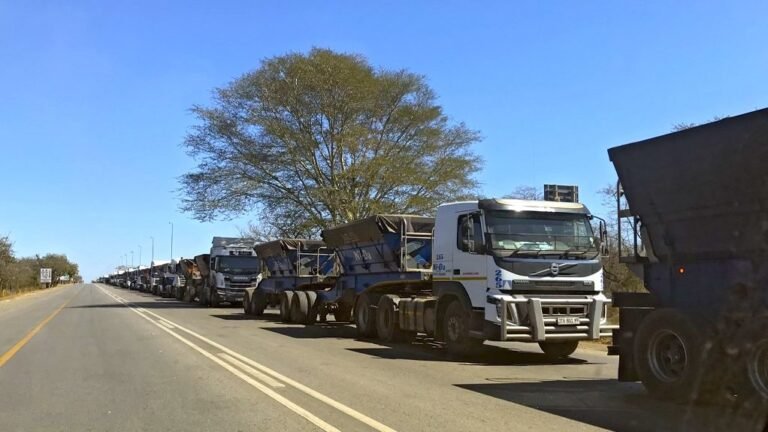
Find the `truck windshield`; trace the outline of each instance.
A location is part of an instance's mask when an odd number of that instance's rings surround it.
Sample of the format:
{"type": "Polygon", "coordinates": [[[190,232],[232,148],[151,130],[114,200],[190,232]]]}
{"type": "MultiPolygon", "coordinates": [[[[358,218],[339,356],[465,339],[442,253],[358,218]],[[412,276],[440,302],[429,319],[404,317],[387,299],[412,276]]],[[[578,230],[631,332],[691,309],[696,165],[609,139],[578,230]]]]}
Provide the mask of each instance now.
{"type": "Polygon", "coordinates": [[[592,229],[587,216],[583,214],[561,213],[522,212],[500,211],[491,211],[486,213],[487,242],[492,252],[503,255],[518,255],[549,256],[553,255],[576,256],[597,253],[598,249],[594,238],[592,229]]]}
{"type": "Polygon", "coordinates": [[[217,270],[224,273],[241,274],[247,274],[256,273],[260,271],[259,260],[256,256],[222,256],[217,258],[217,270]]]}

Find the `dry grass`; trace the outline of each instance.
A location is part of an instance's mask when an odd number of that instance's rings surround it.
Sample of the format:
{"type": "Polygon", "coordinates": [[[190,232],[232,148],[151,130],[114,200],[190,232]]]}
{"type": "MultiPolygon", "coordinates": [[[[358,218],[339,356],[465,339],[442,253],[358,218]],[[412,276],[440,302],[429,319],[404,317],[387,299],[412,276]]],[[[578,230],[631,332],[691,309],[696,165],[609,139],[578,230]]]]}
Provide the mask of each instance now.
{"type": "Polygon", "coordinates": [[[0,290],[0,299],[9,299],[15,297],[25,295],[34,292],[39,291],[47,288],[42,288],[38,286],[30,287],[21,288],[13,290],[8,290],[6,289],[0,290]]]}

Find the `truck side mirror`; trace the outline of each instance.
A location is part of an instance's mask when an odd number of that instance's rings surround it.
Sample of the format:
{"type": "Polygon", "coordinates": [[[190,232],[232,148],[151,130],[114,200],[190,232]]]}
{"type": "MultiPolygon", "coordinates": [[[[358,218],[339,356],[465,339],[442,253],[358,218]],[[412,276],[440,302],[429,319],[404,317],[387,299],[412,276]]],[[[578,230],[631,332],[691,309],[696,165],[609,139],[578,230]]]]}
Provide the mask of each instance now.
{"type": "Polygon", "coordinates": [[[600,220],[598,228],[599,232],[599,236],[600,255],[604,257],[610,256],[609,255],[608,235],[605,221],[600,220]]]}

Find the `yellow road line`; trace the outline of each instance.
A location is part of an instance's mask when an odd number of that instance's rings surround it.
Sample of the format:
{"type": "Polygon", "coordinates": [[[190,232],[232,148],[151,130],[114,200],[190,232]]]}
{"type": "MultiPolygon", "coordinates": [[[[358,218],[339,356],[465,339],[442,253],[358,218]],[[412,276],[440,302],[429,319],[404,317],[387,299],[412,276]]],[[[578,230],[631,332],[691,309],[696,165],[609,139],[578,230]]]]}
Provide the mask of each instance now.
{"type": "Polygon", "coordinates": [[[7,362],[23,347],[50,321],[68,304],[73,300],[76,295],[74,295],[42,321],[13,346],[0,357],[0,368],[7,362]]]}

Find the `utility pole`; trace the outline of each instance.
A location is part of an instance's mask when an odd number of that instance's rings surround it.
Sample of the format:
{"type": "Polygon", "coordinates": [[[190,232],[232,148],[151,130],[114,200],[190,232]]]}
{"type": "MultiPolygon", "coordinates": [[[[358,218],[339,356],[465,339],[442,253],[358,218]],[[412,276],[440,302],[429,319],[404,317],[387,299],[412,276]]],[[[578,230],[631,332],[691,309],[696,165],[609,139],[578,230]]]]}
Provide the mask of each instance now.
{"type": "Polygon", "coordinates": [[[154,237],[150,236],[151,242],[151,261],[150,266],[153,265],[154,259],[154,237]]]}
{"type": "Polygon", "coordinates": [[[139,269],[141,267],[142,255],[142,246],[140,245],[138,245],[139,251],[139,258],[138,265],[139,269]]]}
{"type": "Polygon", "coordinates": [[[171,245],[170,249],[171,255],[170,259],[173,260],[173,242],[174,230],[174,226],[173,222],[169,222],[169,223],[171,226],[171,245]]]}
{"type": "Polygon", "coordinates": [[[134,251],[132,250],[130,251],[131,257],[131,266],[133,269],[134,263],[134,251]]]}

